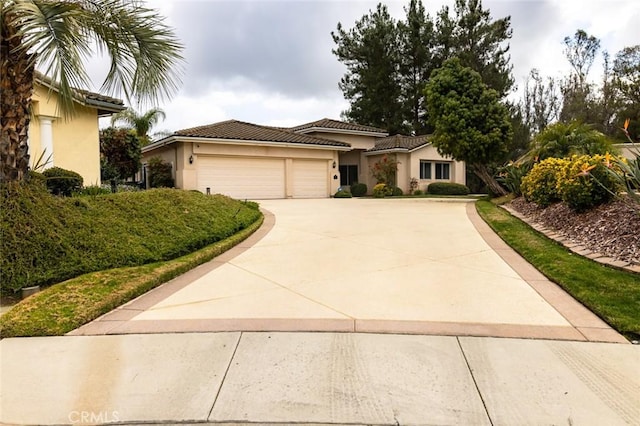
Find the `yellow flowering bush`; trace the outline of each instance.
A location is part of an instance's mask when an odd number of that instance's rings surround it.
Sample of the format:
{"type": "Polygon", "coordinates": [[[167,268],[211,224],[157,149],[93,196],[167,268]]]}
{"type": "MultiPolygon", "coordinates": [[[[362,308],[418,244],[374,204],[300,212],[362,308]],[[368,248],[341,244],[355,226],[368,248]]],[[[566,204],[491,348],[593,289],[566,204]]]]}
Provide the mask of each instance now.
{"type": "Polygon", "coordinates": [[[382,198],[386,196],[388,196],[392,194],[392,188],[387,185],[384,183],[377,183],[373,188],[373,196],[377,198],[382,198]]]}
{"type": "Polygon", "coordinates": [[[522,193],[526,200],[537,204],[541,207],[546,207],[561,200],[560,194],[557,189],[558,175],[569,162],[567,159],[553,158],[549,158],[536,164],[527,175],[523,177],[520,188],[522,193]]]}
{"type": "Polygon", "coordinates": [[[580,156],[574,155],[563,167],[557,178],[557,191],[561,198],[572,210],[580,212],[588,210],[598,205],[609,202],[620,189],[618,184],[608,171],[606,164],[610,164],[608,158],[603,155],[584,155],[580,156]]]}

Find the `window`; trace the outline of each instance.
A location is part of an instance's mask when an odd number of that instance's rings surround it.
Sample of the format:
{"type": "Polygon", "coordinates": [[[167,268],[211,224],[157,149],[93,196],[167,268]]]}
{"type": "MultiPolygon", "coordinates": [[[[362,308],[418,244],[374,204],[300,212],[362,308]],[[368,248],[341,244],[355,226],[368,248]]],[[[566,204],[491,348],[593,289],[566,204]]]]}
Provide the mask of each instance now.
{"type": "Polygon", "coordinates": [[[340,179],[340,185],[343,186],[351,185],[358,181],[358,165],[339,165],[340,179]]]}
{"type": "Polygon", "coordinates": [[[423,160],[420,160],[420,179],[431,179],[431,163],[427,161],[423,160]]]}
{"type": "Polygon", "coordinates": [[[436,180],[449,180],[450,178],[450,164],[448,163],[435,163],[435,176],[436,180]]]}

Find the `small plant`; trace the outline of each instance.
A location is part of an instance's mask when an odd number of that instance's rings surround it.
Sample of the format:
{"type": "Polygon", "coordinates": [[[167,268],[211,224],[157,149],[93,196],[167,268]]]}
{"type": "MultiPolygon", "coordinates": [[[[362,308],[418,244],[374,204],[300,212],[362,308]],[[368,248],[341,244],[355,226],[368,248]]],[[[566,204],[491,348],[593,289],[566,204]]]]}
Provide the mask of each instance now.
{"type": "Polygon", "coordinates": [[[521,196],[522,194],[521,188],[522,180],[532,169],[532,163],[527,161],[519,164],[511,162],[499,169],[499,174],[497,178],[498,182],[504,186],[511,193],[517,196],[521,196]]]}
{"type": "Polygon", "coordinates": [[[352,198],[352,196],[351,192],[344,190],[340,189],[334,194],[334,198],[352,198]]]}
{"type": "Polygon", "coordinates": [[[425,193],[422,190],[418,189],[416,189],[416,190],[412,192],[414,193],[411,195],[418,196],[422,195],[425,193]]]}
{"type": "Polygon", "coordinates": [[[410,180],[409,185],[409,193],[410,195],[414,193],[415,190],[417,190],[419,183],[418,179],[414,177],[413,176],[410,180]]]}
{"type": "Polygon", "coordinates": [[[527,201],[533,202],[541,207],[546,207],[562,199],[557,189],[558,179],[558,175],[570,160],[555,158],[549,158],[539,163],[537,163],[527,175],[522,178],[521,189],[522,194],[527,201]]]}
{"type": "Polygon", "coordinates": [[[76,172],[58,167],[53,167],[44,171],[43,174],[46,179],[46,184],[48,189],[52,194],[60,196],[70,196],[81,189],[83,184],[83,177],[76,172]]]}
{"type": "Polygon", "coordinates": [[[379,161],[375,162],[371,170],[372,176],[376,179],[377,183],[383,183],[389,186],[394,186],[396,177],[397,167],[399,163],[394,157],[390,157],[385,154],[379,161]]]}
{"type": "Polygon", "coordinates": [[[92,186],[87,186],[83,188],[74,195],[79,196],[94,196],[110,194],[112,192],[110,187],[101,186],[95,185],[90,185],[92,186]]]}
{"type": "Polygon", "coordinates": [[[351,194],[355,197],[360,197],[366,195],[368,189],[366,184],[362,183],[353,183],[351,186],[351,194]]]}
{"type": "Polygon", "coordinates": [[[382,183],[379,183],[374,186],[373,191],[373,196],[376,198],[382,198],[386,196],[391,195],[392,191],[386,184],[382,183]]]}
{"type": "Polygon", "coordinates": [[[164,161],[159,157],[152,157],[147,164],[147,170],[149,177],[150,187],[155,188],[166,187],[170,188],[174,186],[174,182],[172,174],[172,165],[169,163],[164,161]]]}
{"type": "Polygon", "coordinates": [[[397,187],[393,187],[391,192],[391,196],[400,196],[404,195],[403,191],[401,188],[397,187]]]}
{"type": "Polygon", "coordinates": [[[427,193],[437,195],[469,195],[469,188],[464,185],[456,183],[448,182],[436,182],[428,185],[427,189],[427,193]]]}

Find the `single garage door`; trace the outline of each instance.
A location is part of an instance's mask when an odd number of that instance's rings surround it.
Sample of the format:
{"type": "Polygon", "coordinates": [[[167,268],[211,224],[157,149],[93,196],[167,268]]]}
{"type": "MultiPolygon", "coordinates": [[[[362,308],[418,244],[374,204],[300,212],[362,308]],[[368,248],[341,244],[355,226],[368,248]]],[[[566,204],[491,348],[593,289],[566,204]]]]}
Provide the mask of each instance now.
{"type": "Polygon", "coordinates": [[[328,164],[326,160],[293,160],[293,189],[292,194],[294,198],[326,198],[328,195],[328,164]]]}
{"type": "Polygon", "coordinates": [[[219,193],[238,199],[274,199],[285,198],[285,164],[284,159],[208,157],[200,156],[198,160],[198,170],[197,174],[198,184],[198,190],[206,193],[206,187],[210,188],[212,194],[219,193]]]}

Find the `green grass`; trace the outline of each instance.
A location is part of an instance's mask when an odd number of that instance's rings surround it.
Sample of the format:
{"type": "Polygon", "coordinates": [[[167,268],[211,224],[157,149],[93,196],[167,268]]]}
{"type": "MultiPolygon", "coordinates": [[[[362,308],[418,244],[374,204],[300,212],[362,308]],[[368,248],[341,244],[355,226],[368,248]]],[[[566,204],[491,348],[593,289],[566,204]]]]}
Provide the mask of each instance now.
{"type": "Polygon", "coordinates": [[[0,318],[0,333],[2,337],[62,335],[100,316],[163,283],[211,259],[236,245],[257,230],[262,223],[264,217],[260,216],[258,220],[234,235],[195,252],[173,260],[133,267],[120,268],[86,274],[52,286],[20,302],[0,318]]]}
{"type": "Polygon", "coordinates": [[[44,286],[64,281],[86,273],[121,267],[136,266],[174,259],[226,238],[254,223],[261,215],[256,206],[219,195],[207,196],[198,192],[165,189],[68,198],[51,196],[40,185],[5,185],[0,188],[0,252],[1,290],[3,295],[10,295],[24,287],[37,285],[44,286]]]}
{"type": "Polygon", "coordinates": [[[551,280],[555,282],[627,338],[636,339],[640,336],[640,275],[611,268],[573,253],[561,245],[541,234],[490,201],[480,199],[476,204],[479,214],[501,238],[541,272],[551,280]]]}

